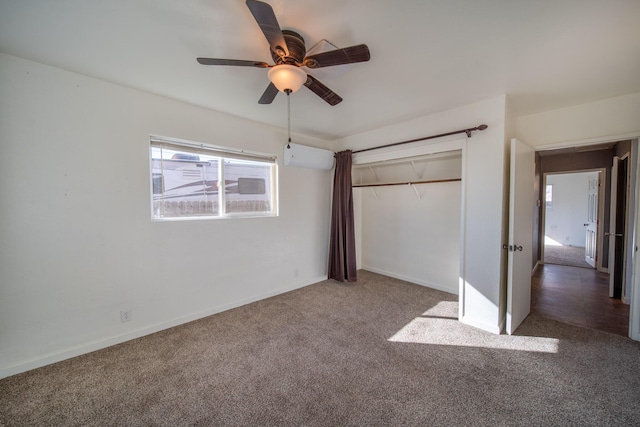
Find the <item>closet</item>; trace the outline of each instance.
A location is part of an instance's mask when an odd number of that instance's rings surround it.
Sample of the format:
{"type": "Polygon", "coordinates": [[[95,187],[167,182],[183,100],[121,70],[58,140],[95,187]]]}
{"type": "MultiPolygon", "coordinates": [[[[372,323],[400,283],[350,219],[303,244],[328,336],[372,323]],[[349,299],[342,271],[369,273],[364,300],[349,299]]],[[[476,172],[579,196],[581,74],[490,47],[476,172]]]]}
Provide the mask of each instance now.
{"type": "Polygon", "coordinates": [[[358,260],[360,268],[437,289],[457,294],[459,284],[462,172],[462,157],[461,144],[454,143],[446,146],[454,150],[404,157],[397,153],[387,159],[380,160],[383,156],[355,157],[352,172],[358,260]]]}

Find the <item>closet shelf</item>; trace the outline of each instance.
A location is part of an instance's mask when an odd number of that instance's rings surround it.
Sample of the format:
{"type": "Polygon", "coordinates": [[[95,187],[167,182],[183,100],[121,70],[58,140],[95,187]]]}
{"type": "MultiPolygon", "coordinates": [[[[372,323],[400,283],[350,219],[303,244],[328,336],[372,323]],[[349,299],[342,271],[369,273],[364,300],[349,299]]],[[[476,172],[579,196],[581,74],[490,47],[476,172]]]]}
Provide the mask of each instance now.
{"type": "Polygon", "coordinates": [[[432,180],[414,181],[406,182],[384,183],[357,184],[353,184],[351,188],[364,187],[370,187],[391,186],[397,186],[404,185],[402,186],[421,184],[441,183],[446,182],[450,182],[461,181],[461,178],[450,178],[448,179],[438,179],[432,180]]]}

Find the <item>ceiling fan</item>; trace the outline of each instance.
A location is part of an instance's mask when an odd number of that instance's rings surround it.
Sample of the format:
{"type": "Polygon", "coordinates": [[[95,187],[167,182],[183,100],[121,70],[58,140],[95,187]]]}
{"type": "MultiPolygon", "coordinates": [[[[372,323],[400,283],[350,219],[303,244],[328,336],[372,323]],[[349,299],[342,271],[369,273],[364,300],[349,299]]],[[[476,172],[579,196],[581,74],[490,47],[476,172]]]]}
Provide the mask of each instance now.
{"type": "Polygon", "coordinates": [[[196,58],[199,63],[205,65],[246,66],[261,68],[269,68],[268,76],[271,82],[259,100],[259,104],[271,104],[279,90],[288,94],[295,92],[303,85],[305,86],[332,106],[341,102],[342,98],[314,77],[306,73],[301,67],[313,69],[337,65],[369,61],[370,53],[368,47],[364,44],[343,48],[306,56],[305,40],[296,32],[289,30],[281,30],[273,10],[269,4],[255,0],[246,0],[247,6],[260,27],[270,45],[271,55],[275,63],[274,65],[259,61],[211,58],[196,58]]]}

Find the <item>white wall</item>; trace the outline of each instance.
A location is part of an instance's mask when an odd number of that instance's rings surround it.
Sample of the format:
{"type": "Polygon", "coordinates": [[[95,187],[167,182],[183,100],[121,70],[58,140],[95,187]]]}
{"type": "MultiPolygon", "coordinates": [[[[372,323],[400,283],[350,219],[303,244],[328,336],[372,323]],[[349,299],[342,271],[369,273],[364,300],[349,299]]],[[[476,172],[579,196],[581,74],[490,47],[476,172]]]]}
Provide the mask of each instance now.
{"type": "MultiPolygon", "coordinates": [[[[325,279],[326,274],[330,203],[330,172],[283,167],[279,158],[280,217],[268,218],[150,222],[149,134],[153,134],[276,154],[281,158],[286,136],[281,130],[17,58],[0,53],[0,200],[0,377],[37,367],[325,279]],[[120,310],[132,309],[132,322],[120,322],[120,310]]],[[[295,139],[307,145],[319,145],[323,142],[299,136],[295,139]]]]}
{"type": "Polygon", "coordinates": [[[636,93],[546,112],[518,117],[517,122],[517,137],[538,149],[572,146],[594,142],[613,141],[635,138],[640,134],[640,93],[636,93]]]}
{"type": "Polygon", "coordinates": [[[418,191],[423,199],[418,199],[413,189],[405,186],[399,187],[385,187],[377,189],[378,199],[369,191],[362,191],[362,268],[367,270],[456,294],[458,290],[460,251],[459,237],[460,213],[460,182],[452,182],[418,186],[418,191]]]}
{"type": "Polygon", "coordinates": [[[584,225],[588,217],[588,191],[589,177],[598,173],[584,172],[582,173],[558,174],[546,174],[546,184],[553,186],[552,208],[545,207],[545,235],[562,245],[585,247],[586,237],[586,229],[584,225]]]}
{"type": "MultiPolygon", "coordinates": [[[[504,260],[502,245],[505,227],[504,223],[506,153],[505,145],[506,97],[502,96],[492,99],[374,130],[345,138],[336,142],[336,149],[359,149],[477,126],[483,123],[488,125],[488,130],[474,133],[464,144],[462,172],[463,176],[462,195],[461,232],[464,237],[460,254],[462,262],[458,271],[460,283],[460,298],[463,321],[493,332],[500,332],[503,317],[500,297],[505,294],[501,290],[504,286],[504,260]]],[[[442,251],[438,246],[425,243],[424,254],[434,254],[442,251]]],[[[398,208],[411,209],[410,205],[398,208]]]]}
{"type": "MultiPolygon", "coordinates": [[[[448,182],[394,186],[359,188],[354,189],[362,203],[356,206],[361,241],[361,268],[414,283],[457,294],[460,256],[460,224],[461,182],[448,182]]],[[[381,183],[460,178],[461,166],[460,151],[444,156],[430,156],[409,162],[384,163],[365,167],[359,166],[354,169],[354,183],[375,183],[368,168],[372,168],[381,183]]]]}

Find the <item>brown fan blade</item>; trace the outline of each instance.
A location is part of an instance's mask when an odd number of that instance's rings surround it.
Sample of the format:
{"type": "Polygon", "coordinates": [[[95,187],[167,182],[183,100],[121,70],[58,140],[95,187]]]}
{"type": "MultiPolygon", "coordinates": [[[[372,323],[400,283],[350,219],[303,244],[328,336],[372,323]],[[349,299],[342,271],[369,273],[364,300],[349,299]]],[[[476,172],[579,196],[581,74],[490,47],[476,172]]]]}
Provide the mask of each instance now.
{"type": "Polygon", "coordinates": [[[272,8],[269,4],[255,0],[246,0],[246,4],[260,27],[270,45],[272,51],[281,56],[289,56],[288,48],[281,29],[279,25],[276,17],[272,8]]]}
{"type": "Polygon", "coordinates": [[[271,104],[278,93],[279,91],[273,83],[270,83],[270,84],[264,92],[258,102],[260,104],[271,104]]]}
{"type": "Polygon", "coordinates": [[[370,53],[368,47],[364,44],[338,49],[309,56],[304,59],[304,65],[312,69],[324,67],[351,63],[364,62],[370,60],[370,53]]]}
{"type": "Polygon", "coordinates": [[[321,98],[328,103],[333,106],[337,105],[338,103],[342,102],[342,98],[311,75],[307,75],[307,79],[304,85],[321,98]]]}
{"type": "Polygon", "coordinates": [[[259,61],[241,60],[230,59],[208,58],[201,58],[197,58],[197,62],[203,65],[214,65],[237,66],[249,66],[263,68],[267,68],[271,66],[264,62],[259,61]]]}

